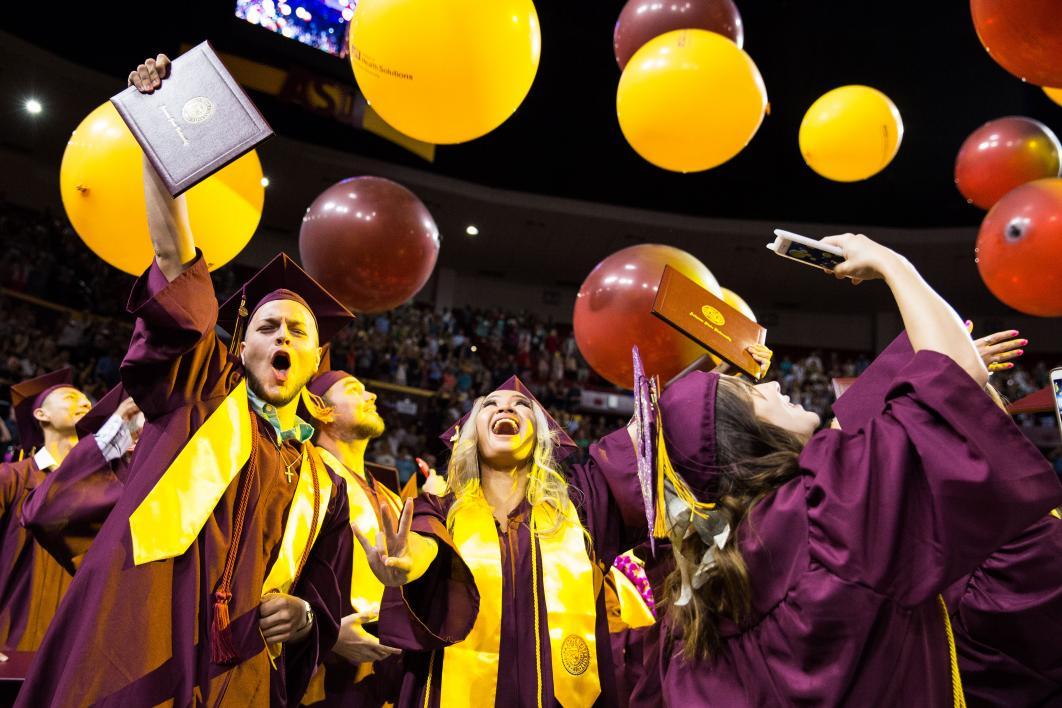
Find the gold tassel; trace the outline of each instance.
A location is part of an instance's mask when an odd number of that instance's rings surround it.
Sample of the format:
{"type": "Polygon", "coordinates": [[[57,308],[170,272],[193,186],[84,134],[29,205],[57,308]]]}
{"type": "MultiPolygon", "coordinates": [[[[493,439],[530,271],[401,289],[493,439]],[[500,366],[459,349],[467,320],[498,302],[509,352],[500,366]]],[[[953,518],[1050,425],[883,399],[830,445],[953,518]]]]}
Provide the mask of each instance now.
{"type": "Polygon", "coordinates": [[[668,534],[666,515],[667,509],[665,494],[665,480],[671,483],[676,495],[689,507],[692,513],[702,518],[708,518],[710,512],[715,509],[715,504],[699,501],[684,479],[676,472],[667,453],[662,415],[658,406],[655,414],[657,418],[656,461],[656,516],[653,533],[655,538],[666,538],[668,534]]]}
{"type": "Polygon", "coordinates": [[[303,388],[302,393],[302,401],[309,414],[315,419],[322,423],[330,423],[334,422],[334,409],[330,406],[320,397],[310,392],[307,388],[303,388]]]}

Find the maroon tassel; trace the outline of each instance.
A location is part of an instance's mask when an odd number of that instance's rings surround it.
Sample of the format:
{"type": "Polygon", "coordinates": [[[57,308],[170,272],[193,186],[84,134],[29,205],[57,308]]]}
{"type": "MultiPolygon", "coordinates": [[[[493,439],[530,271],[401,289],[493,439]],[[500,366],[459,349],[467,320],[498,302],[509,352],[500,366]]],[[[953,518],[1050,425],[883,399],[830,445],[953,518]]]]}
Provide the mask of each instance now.
{"type": "Polygon", "coordinates": [[[231,631],[228,630],[230,624],[229,605],[232,595],[228,592],[220,590],[214,594],[214,614],[211,635],[211,650],[213,663],[221,665],[229,665],[235,663],[238,658],[236,651],[232,643],[231,631]]]}

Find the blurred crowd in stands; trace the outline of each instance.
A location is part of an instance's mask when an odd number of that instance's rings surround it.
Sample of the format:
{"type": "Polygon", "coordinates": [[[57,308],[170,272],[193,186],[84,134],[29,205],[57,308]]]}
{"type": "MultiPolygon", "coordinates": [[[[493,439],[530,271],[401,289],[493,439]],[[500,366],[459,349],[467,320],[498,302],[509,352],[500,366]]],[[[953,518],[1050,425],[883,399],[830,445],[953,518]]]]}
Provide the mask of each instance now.
{"type": "MultiPolygon", "coordinates": [[[[413,303],[384,314],[363,316],[336,336],[331,351],[332,365],[358,375],[379,397],[378,405],[388,425],[386,434],[369,448],[370,460],[398,467],[403,481],[415,472],[418,455],[432,464],[445,459],[439,435],[472,406],[475,397],[517,373],[582,448],[626,422],[619,416],[585,412],[580,406],[583,389],[616,391],[588,367],[578,350],[570,325],[553,323],[531,313],[469,308],[437,311],[423,303],[413,303]]],[[[64,366],[72,366],[78,386],[95,399],[118,381],[119,368],[132,328],[124,306],[133,278],[106,265],[81,244],[64,217],[21,210],[0,202],[0,244],[7,256],[0,264],[0,302],[0,383],[7,384],[64,366]]],[[[777,349],[768,379],[777,381],[792,400],[830,420],[834,377],[857,377],[870,363],[870,353],[849,352],[793,351],[777,349]]],[[[993,375],[993,382],[1007,399],[1014,401],[1048,384],[1048,361],[1025,360],[1014,369],[993,375]]],[[[231,265],[213,274],[220,300],[232,292],[251,272],[231,265]]],[[[15,434],[5,393],[0,409],[7,430],[0,430],[6,448],[15,434]]],[[[1021,425],[1054,426],[1053,415],[1019,416],[1021,425]]]]}

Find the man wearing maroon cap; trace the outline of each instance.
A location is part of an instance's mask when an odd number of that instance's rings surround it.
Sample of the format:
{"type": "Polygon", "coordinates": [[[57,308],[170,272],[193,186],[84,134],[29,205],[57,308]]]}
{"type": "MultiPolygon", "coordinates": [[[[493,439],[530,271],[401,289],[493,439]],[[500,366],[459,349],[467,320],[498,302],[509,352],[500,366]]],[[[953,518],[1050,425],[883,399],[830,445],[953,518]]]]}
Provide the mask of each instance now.
{"type": "Polygon", "coordinates": [[[48,547],[35,542],[23,526],[28,505],[35,493],[59,476],[70,474],[93,475],[110,469],[111,462],[124,451],[120,426],[109,420],[114,411],[108,410],[93,430],[84,430],[79,425],[91,408],[84,393],[73,387],[70,369],[62,369],[12,386],[12,400],[22,443],[28,456],[18,462],[5,464],[0,469],[0,630],[0,647],[17,650],[33,650],[37,648],[70,583],[73,568],[50,554],[48,547]]]}
{"type": "MultiPolygon", "coordinates": [[[[400,650],[380,643],[373,633],[378,618],[384,587],[371,571],[363,547],[354,544],[350,599],[352,611],[343,617],[337,641],[314,680],[303,702],[308,705],[324,699],[327,704],[376,706],[396,700],[400,674],[400,650]]],[[[320,426],[316,442],[325,463],[346,480],[351,522],[370,538],[375,538],[380,529],[385,507],[397,518],[404,504],[397,495],[366,472],[364,456],[369,442],[383,434],[386,425],[375,407],[376,395],[366,389],[362,382],[344,370],[321,371],[307,387],[310,392],[322,398],[332,412],[332,420],[320,426]]]]}
{"type": "MultiPolygon", "coordinates": [[[[323,421],[331,415],[321,400],[304,389],[321,364],[322,347],[353,315],[286,256],[280,254],[219,308],[203,255],[196,249],[183,196],[172,200],[155,171],[145,162],[146,211],[156,259],[133,287],[128,308],[136,320],[132,341],[121,367],[122,383],[144,411],[147,421],[123,492],[77,572],[68,600],[57,614],[19,697],[19,705],[296,705],[322,656],[334,646],[349,589],[352,539],[345,481],[326,466],[310,440],[315,428],[296,414],[300,402],[323,421]],[[214,334],[218,322],[233,333],[231,347],[214,334]]],[[[161,87],[170,62],[163,56],[139,66],[129,81],[145,94],[161,87]]],[[[412,569],[399,536],[392,535],[390,563],[412,569]]],[[[388,582],[407,582],[411,573],[393,570],[388,582]]]]}

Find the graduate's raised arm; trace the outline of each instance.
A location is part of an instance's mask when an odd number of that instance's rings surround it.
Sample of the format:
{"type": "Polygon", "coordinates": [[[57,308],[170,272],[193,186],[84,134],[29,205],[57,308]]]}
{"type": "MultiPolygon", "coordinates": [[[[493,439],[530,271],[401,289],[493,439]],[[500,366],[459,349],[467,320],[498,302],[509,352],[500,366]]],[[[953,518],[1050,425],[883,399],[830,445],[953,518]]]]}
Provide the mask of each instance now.
{"type": "MultiPolygon", "coordinates": [[[[157,263],[165,276],[171,282],[185,270],[196,258],[194,239],[190,227],[184,194],[172,199],[156,171],[145,156],[143,163],[145,197],[149,231],[157,263]]],[[[152,93],[169,74],[170,60],[166,55],[160,53],[156,59],[149,58],[128,75],[128,83],[143,93],[152,93]]]]}
{"type": "Polygon", "coordinates": [[[931,288],[906,258],[862,235],[846,234],[824,238],[822,242],[841,247],[846,260],[833,271],[837,277],[852,277],[854,285],[864,280],[883,279],[892,291],[914,351],[929,350],[948,356],[964,370],[982,387],[988,382],[988,371],[970,336],[964,323],[952,307],[931,288]]]}

